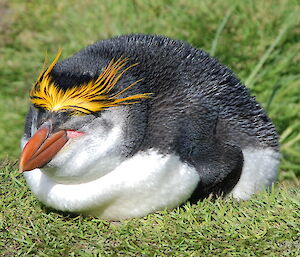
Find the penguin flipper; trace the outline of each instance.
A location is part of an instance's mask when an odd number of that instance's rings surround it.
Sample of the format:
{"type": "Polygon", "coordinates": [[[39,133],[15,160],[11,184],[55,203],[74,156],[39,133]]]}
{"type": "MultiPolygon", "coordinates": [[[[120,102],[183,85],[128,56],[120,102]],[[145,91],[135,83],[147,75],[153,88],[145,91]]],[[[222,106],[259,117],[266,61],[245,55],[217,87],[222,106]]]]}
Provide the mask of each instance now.
{"type": "Polygon", "coordinates": [[[226,143],[219,142],[215,139],[214,143],[206,144],[205,143],[205,147],[201,147],[201,152],[191,158],[191,162],[198,172],[200,177],[199,182],[190,199],[191,202],[198,201],[196,200],[202,199],[212,194],[215,196],[229,193],[234,187],[236,185],[240,178],[243,166],[243,154],[241,148],[237,146],[226,143]]]}

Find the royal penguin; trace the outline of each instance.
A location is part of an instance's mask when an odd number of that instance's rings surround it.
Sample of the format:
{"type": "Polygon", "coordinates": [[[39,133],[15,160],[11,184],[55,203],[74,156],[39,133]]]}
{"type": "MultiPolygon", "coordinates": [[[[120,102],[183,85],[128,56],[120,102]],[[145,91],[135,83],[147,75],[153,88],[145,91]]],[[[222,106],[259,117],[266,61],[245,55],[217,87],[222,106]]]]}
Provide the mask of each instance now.
{"type": "Polygon", "coordinates": [[[57,210],[95,216],[110,220],[119,220],[143,216],[156,211],[176,207],[187,201],[196,202],[208,196],[231,196],[238,199],[247,199],[256,192],[271,185],[277,177],[280,154],[276,130],[266,113],[233,72],[203,51],[195,48],[184,42],[154,35],[124,35],[94,43],[65,60],[59,61],[60,52],[49,66],[44,68],[30,92],[30,105],[25,124],[25,132],[21,141],[22,151],[19,168],[32,191],[42,203],[57,210]]]}

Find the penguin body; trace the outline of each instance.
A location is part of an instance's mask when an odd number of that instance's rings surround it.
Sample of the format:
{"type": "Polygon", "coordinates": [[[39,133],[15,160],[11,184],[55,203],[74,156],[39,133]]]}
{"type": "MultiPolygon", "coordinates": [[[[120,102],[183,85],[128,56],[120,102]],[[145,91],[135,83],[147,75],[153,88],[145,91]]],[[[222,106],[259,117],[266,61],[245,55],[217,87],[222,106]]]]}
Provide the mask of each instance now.
{"type": "MultiPolygon", "coordinates": [[[[31,189],[43,203],[55,209],[97,216],[107,219],[114,220],[143,216],[154,211],[174,207],[188,200],[196,201],[210,195],[230,194],[239,199],[246,199],[258,190],[271,185],[276,178],[279,162],[278,137],[275,128],[266,114],[244,86],[229,69],[203,51],[193,48],[189,44],[160,36],[140,35],[128,35],[101,41],[87,47],[71,57],[57,63],[39,78],[38,84],[31,97],[32,103],[26,120],[24,137],[22,143],[23,148],[34,135],[44,133],[43,128],[47,127],[46,137],[60,131],[64,131],[66,136],[63,146],[41,164],[32,165],[23,173],[31,189]],[[76,93],[69,93],[75,88],[74,92],[98,81],[99,75],[104,74],[102,82],[115,84],[106,93],[117,97],[97,101],[90,97],[89,103],[60,106],[49,105],[39,91],[43,83],[53,83],[60,93],[77,98],[76,93]],[[120,75],[115,83],[109,74],[113,69],[109,64],[126,57],[116,76],[120,75]],[[98,102],[104,106],[101,110],[93,109],[98,102]],[[72,108],[84,113],[80,115],[71,113],[72,108]],[[116,104],[119,98],[129,100],[116,104]],[[128,103],[134,96],[138,99],[128,103]],[[90,110],[82,106],[91,106],[90,110]]],[[[81,96],[88,94],[83,90],[81,96]]],[[[50,91],[51,87],[44,87],[50,91]]]]}

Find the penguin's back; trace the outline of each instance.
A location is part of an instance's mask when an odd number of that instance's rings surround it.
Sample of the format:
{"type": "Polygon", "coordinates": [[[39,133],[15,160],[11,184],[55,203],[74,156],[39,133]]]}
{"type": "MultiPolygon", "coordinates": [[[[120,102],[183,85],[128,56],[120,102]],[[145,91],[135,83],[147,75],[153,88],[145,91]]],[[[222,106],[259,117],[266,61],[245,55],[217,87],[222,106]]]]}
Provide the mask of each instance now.
{"type": "MultiPolygon", "coordinates": [[[[249,91],[240,81],[230,69],[223,65],[203,51],[195,48],[184,42],[167,38],[162,36],[146,35],[125,35],[97,42],[58,64],[55,71],[61,73],[70,69],[82,79],[85,74],[87,78],[95,76],[99,73],[97,67],[106,65],[110,60],[122,57],[129,58],[130,64],[139,63],[136,67],[130,70],[128,81],[143,80],[128,93],[142,93],[150,92],[153,96],[149,101],[147,108],[147,137],[143,148],[150,148],[160,143],[162,149],[174,149],[178,143],[176,137],[181,129],[186,133],[196,129],[204,137],[209,137],[211,133],[225,141],[243,148],[251,146],[269,147],[278,151],[278,139],[276,131],[272,123],[262,108],[256,101],[254,97],[250,96],[249,91]],[[201,124],[196,123],[201,120],[201,124]]],[[[70,82],[63,77],[62,81],[70,82]]],[[[73,83],[66,83],[66,87],[73,83]]]]}

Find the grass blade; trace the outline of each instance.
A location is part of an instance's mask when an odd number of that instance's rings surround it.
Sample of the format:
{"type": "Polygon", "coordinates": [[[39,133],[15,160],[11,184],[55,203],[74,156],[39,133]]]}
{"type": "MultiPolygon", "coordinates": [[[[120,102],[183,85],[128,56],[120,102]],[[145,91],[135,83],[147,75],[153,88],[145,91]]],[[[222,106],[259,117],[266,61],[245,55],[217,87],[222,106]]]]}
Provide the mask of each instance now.
{"type": "MultiPolygon", "coordinates": [[[[273,42],[269,47],[265,53],[261,58],[248,77],[245,82],[246,85],[251,88],[253,86],[254,80],[257,75],[262,67],[266,61],[270,56],[275,48],[279,43],[291,26],[291,24],[290,20],[292,20],[293,19],[288,19],[289,22],[286,22],[286,23],[280,30],[277,36],[273,42]]],[[[289,16],[292,17],[294,16],[289,16]]]]}
{"type": "Polygon", "coordinates": [[[214,40],[213,40],[210,52],[210,55],[214,56],[215,55],[218,43],[218,42],[220,35],[224,29],[228,21],[236,7],[236,4],[235,6],[229,9],[222,21],[218,27],[218,28],[215,34],[214,40]]]}

